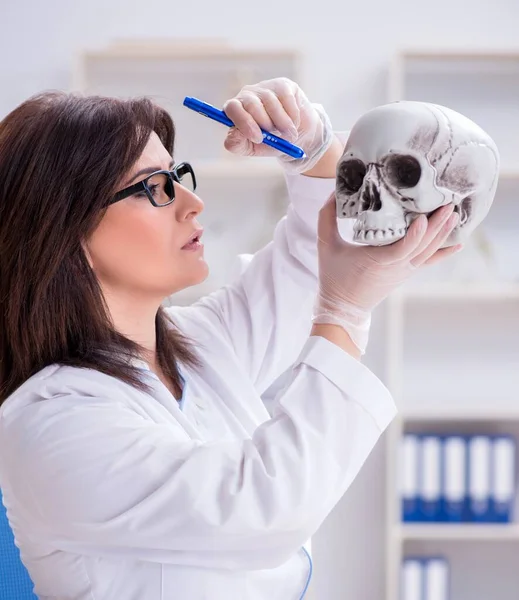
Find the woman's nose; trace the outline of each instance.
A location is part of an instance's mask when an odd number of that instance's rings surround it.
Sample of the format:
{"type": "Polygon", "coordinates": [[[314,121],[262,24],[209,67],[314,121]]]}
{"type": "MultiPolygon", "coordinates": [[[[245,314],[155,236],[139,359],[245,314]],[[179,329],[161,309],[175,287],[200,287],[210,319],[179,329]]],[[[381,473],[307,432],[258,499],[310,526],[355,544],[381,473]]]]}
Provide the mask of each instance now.
{"type": "Polygon", "coordinates": [[[175,200],[173,204],[176,210],[177,218],[180,222],[181,221],[195,217],[203,211],[204,207],[204,203],[195,193],[179,184],[175,182],[175,200]]]}

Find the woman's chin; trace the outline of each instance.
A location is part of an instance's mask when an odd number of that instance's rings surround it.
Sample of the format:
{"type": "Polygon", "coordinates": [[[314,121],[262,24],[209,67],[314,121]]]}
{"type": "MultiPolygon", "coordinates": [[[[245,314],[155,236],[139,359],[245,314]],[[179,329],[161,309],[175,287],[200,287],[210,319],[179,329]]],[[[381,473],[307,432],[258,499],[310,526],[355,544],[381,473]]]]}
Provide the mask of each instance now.
{"type": "Polygon", "coordinates": [[[182,278],[182,281],[178,283],[176,287],[178,291],[201,284],[208,278],[209,272],[209,268],[205,260],[201,260],[196,262],[196,264],[192,265],[188,273],[186,273],[186,276],[182,278]]]}
{"type": "Polygon", "coordinates": [[[198,264],[199,271],[198,273],[198,269],[193,269],[193,275],[196,279],[196,282],[191,285],[196,285],[204,282],[208,278],[209,274],[209,268],[208,264],[205,259],[201,259],[198,264]]]}

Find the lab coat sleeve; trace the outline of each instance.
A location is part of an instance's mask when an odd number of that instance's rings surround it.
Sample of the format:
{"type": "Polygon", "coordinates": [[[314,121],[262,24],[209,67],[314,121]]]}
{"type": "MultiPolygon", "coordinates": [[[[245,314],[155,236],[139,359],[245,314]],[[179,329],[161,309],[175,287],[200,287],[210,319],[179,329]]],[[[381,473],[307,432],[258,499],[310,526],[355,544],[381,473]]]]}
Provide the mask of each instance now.
{"type": "Polygon", "coordinates": [[[147,419],[116,398],[98,398],[70,390],[10,412],[4,411],[0,420],[0,452],[10,452],[14,492],[28,517],[31,537],[56,548],[82,555],[130,557],[134,559],[226,569],[263,569],[276,567],[290,558],[318,528],[357,473],[396,410],[388,391],[370,371],[325,338],[311,337],[305,345],[271,419],[260,425],[251,438],[203,443],[189,438],[176,422],[158,423],[147,419]]]}
{"type": "MultiPolygon", "coordinates": [[[[275,230],[272,242],[249,258],[242,257],[243,271],[233,283],[200,300],[190,307],[172,307],[167,310],[175,320],[175,314],[181,319],[182,327],[189,336],[198,322],[209,321],[212,328],[217,327],[225,341],[230,345],[260,394],[264,393],[278,377],[292,365],[302,348],[311,328],[311,318],[318,285],[317,272],[317,223],[319,211],[335,188],[335,179],[324,179],[298,175],[285,175],[289,198],[286,216],[279,222],[275,230]]],[[[346,140],[348,134],[337,134],[341,139],[346,140]]]]}

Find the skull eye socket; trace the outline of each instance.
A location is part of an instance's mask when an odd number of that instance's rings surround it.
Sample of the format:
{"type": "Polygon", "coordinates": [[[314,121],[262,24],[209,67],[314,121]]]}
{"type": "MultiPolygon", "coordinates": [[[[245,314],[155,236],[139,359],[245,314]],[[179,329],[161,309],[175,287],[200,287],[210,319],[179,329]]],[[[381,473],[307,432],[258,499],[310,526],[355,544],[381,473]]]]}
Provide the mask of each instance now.
{"type": "Polygon", "coordinates": [[[420,164],[416,158],[408,155],[396,155],[388,157],[385,167],[387,175],[390,181],[395,187],[404,188],[411,188],[417,185],[421,176],[421,169],[420,164]]]}
{"type": "Polygon", "coordinates": [[[350,159],[343,162],[340,166],[338,174],[339,185],[350,192],[357,192],[362,186],[366,172],[366,166],[360,159],[350,159]]]}

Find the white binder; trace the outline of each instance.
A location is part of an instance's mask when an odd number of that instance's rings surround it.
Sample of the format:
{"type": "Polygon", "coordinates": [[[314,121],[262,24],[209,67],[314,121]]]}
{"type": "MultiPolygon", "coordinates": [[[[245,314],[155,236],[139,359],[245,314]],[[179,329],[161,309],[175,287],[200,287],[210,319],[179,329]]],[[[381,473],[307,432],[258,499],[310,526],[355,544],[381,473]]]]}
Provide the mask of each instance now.
{"type": "Polygon", "coordinates": [[[513,438],[506,436],[498,436],[493,439],[492,466],[492,481],[491,496],[493,507],[493,516],[495,521],[506,522],[511,521],[511,513],[514,502],[515,488],[515,442],[513,438]]]}
{"type": "Polygon", "coordinates": [[[418,466],[419,452],[419,437],[414,434],[405,434],[401,440],[400,453],[400,493],[402,504],[403,521],[416,521],[418,517],[419,465],[418,466]]]}
{"type": "Polygon", "coordinates": [[[440,519],[441,481],[441,440],[438,436],[426,435],[422,437],[421,448],[421,475],[420,479],[421,515],[424,521],[436,521],[440,519]]]}
{"type": "Polygon", "coordinates": [[[444,440],[443,471],[443,488],[444,508],[443,515],[445,520],[461,522],[464,516],[464,511],[467,494],[467,446],[465,438],[461,436],[449,436],[444,440]]]}
{"type": "Polygon", "coordinates": [[[447,561],[443,558],[432,558],[425,561],[424,568],[424,574],[425,584],[424,586],[425,592],[423,600],[449,600],[449,571],[447,561]]]}
{"type": "Polygon", "coordinates": [[[469,492],[470,516],[473,521],[486,522],[490,520],[491,516],[490,496],[491,492],[491,439],[487,436],[474,436],[469,439],[469,492]]]}
{"type": "Polygon", "coordinates": [[[404,560],[402,567],[401,586],[400,600],[425,600],[423,597],[424,584],[423,561],[420,559],[409,558],[404,560]]]}

